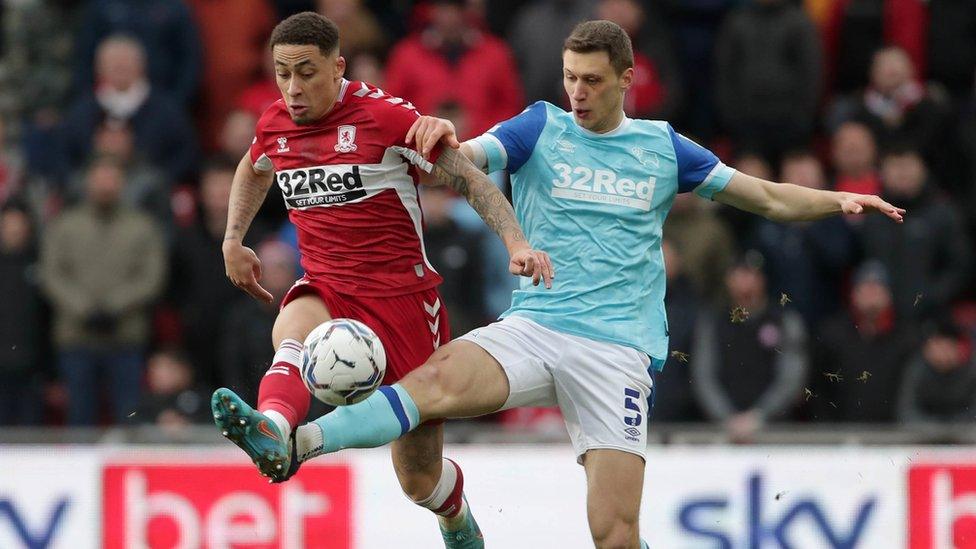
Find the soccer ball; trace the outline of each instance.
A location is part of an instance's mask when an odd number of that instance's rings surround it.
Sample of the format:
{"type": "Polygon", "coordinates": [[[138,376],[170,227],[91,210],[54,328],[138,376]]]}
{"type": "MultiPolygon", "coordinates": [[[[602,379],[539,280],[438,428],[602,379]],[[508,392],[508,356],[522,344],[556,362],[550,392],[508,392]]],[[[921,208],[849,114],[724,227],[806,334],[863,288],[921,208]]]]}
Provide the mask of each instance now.
{"type": "Polygon", "coordinates": [[[333,406],[349,405],[362,401],[375,391],[382,381],[386,370],[386,354],[379,337],[367,325],[352,319],[342,318],[328,321],[313,329],[305,340],[302,354],[301,375],[307,388],[319,400],[333,406]]]}

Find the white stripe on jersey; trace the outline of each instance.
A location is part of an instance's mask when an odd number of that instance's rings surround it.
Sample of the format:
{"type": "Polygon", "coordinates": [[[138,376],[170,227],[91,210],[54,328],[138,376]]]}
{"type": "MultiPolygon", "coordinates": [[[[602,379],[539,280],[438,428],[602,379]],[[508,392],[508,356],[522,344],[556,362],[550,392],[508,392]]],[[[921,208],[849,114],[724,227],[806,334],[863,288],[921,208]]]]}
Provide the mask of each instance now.
{"type": "MultiPolygon", "coordinates": [[[[427,255],[423,236],[422,221],[422,214],[416,186],[411,178],[407,177],[405,184],[399,181],[390,187],[395,188],[401,202],[411,218],[420,243],[422,256],[425,264],[432,272],[437,272],[430,262],[427,255]]],[[[400,160],[399,153],[395,151],[398,147],[388,148],[383,158],[383,162],[391,161],[395,161],[406,169],[407,165],[400,160]]]]}
{"type": "Polygon", "coordinates": [[[389,148],[399,154],[418,167],[428,173],[432,172],[433,164],[424,158],[421,154],[414,150],[407,148],[398,146],[394,146],[389,148]]]}

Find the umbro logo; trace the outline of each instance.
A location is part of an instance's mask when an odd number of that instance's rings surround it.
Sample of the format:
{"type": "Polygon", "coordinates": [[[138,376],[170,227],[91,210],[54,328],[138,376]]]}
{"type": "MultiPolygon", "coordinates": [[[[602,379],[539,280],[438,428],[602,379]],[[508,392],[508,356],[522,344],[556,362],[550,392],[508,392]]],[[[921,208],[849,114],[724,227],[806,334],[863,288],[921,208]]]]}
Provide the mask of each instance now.
{"type": "Polygon", "coordinates": [[[288,138],[284,137],[277,138],[278,148],[276,152],[280,153],[289,152],[291,151],[287,144],[288,138]]]}

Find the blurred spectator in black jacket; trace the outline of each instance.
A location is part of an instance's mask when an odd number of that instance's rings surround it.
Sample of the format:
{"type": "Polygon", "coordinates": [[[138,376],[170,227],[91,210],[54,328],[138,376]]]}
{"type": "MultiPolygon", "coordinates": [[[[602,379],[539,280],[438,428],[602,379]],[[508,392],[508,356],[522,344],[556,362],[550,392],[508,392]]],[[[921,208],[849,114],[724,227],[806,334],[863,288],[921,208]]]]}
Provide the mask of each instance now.
{"type": "Polygon", "coordinates": [[[26,207],[10,201],[0,211],[0,301],[3,305],[0,309],[0,381],[0,426],[36,424],[41,418],[41,398],[38,391],[44,343],[43,336],[44,332],[42,308],[36,270],[37,246],[33,224],[26,207]]]}
{"type": "MultiPolygon", "coordinates": [[[[172,253],[172,281],[170,298],[178,309],[183,323],[185,347],[196,370],[199,383],[213,387],[218,381],[216,374],[219,364],[217,343],[221,320],[232,303],[242,295],[227,279],[221,248],[226,225],[231,185],[237,161],[228,157],[215,157],[209,161],[203,172],[200,187],[200,217],[195,223],[178,231],[172,253]]],[[[253,238],[255,231],[249,231],[249,241],[253,238]]]]}
{"type": "Polygon", "coordinates": [[[916,348],[916,341],[911,328],[899,318],[894,308],[890,284],[890,272],[878,261],[868,261],[858,268],[854,277],[850,297],[850,310],[832,318],[823,326],[819,340],[814,348],[814,366],[811,372],[806,402],[811,418],[816,421],[875,422],[889,422],[894,420],[897,394],[905,364],[916,348]]]}
{"type": "MultiPolygon", "coordinates": [[[[780,223],[764,219],[759,220],[751,238],[751,246],[757,248],[766,257],[765,270],[769,279],[769,294],[772,301],[780,301],[784,295],[803,318],[808,328],[815,329],[826,315],[834,314],[839,307],[840,287],[843,275],[853,262],[856,244],[853,234],[841,217],[830,217],[819,221],[796,223],[780,223]]],[[[822,167],[816,156],[808,152],[788,153],[782,162],[781,179],[785,182],[820,190],[827,187],[822,167]]]]}
{"type": "Polygon", "coordinates": [[[186,427],[195,423],[207,423],[212,419],[207,393],[195,387],[194,370],[186,355],[175,349],[163,349],[152,354],[147,361],[146,393],[135,417],[136,422],[155,424],[168,434],[177,434],[186,427]]]}
{"type": "Polygon", "coordinates": [[[717,125],[714,93],[716,76],[715,65],[715,44],[727,12],[738,4],[738,0],[707,0],[703,1],[673,0],[659,0],[654,3],[665,11],[669,29],[673,38],[683,92],[681,111],[673,122],[686,135],[694,135],[703,141],[709,141],[713,136],[717,125]]]}
{"type": "Polygon", "coordinates": [[[866,257],[879,260],[887,269],[891,277],[891,287],[895,306],[899,319],[905,321],[919,318],[935,310],[942,309],[958,297],[970,280],[973,253],[966,228],[958,211],[953,204],[944,199],[931,179],[925,162],[918,151],[910,147],[891,147],[885,154],[882,163],[883,196],[887,201],[908,210],[904,224],[893,224],[882,216],[868,216],[861,227],[860,234],[866,257]]]}
{"type": "Polygon", "coordinates": [[[655,384],[654,407],[652,414],[653,419],[667,422],[700,420],[701,416],[691,386],[689,359],[693,360],[690,354],[693,343],[694,328],[700,301],[691,280],[684,271],[683,258],[677,247],[668,239],[664,239],[662,243],[667,281],[665,303],[667,314],[670,352],[663,371],[657,374],[654,380],[655,384]]]}
{"type": "Polygon", "coordinates": [[[772,159],[786,151],[807,146],[814,130],[822,83],[822,52],[815,26],[802,8],[786,0],[752,0],[733,10],[726,19],[715,47],[717,65],[715,87],[719,115],[737,147],[760,152],[772,159]]]}
{"type": "Polygon", "coordinates": [[[696,326],[690,364],[694,388],[699,405],[709,419],[723,423],[733,442],[749,442],[765,422],[788,418],[801,397],[803,384],[807,374],[806,333],[802,320],[796,313],[767,299],[765,277],[762,270],[762,256],[754,250],[748,250],[726,276],[731,309],[709,309],[702,312],[696,326]]]}
{"type": "Polygon", "coordinates": [[[945,317],[927,327],[927,335],[922,344],[921,352],[910,361],[905,373],[899,398],[898,417],[901,422],[956,422],[970,424],[976,417],[976,362],[973,351],[973,340],[950,319],[945,317]]]}
{"type": "Polygon", "coordinates": [[[485,287],[483,262],[484,252],[484,243],[480,234],[469,231],[451,218],[451,210],[458,197],[446,187],[421,187],[421,201],[423,206],[425,227],[424,238],[426,252],[433,266],[442,276],[444,280],[438,290],[447,307],[453,336],[458,336],[485,324],[488,319],[484,302],[485,287]]]}
{"type": "Polygon", "coordinates": [[[972,89],[972,78],[976,68],[976,4],[971,0],[932,0],[928,3],[927,64],[927,77],[943,85],[955,99],[965,98],[972,89]]]}
{"type": "Polygon", "coordinates": [[[258,245],[256,252],[262,264],[262,286],[270,292],[274,298],[272,304],[263,303],[241,294],[225,314],[219,337],[219,364],[220,384],[256,398],[260,378],[266,373],[274,354],[271,336],[272,330],[278,311],[278,304],[300,275],[298,270],[296,250],[281,241],[270,240],[258,245]]]}

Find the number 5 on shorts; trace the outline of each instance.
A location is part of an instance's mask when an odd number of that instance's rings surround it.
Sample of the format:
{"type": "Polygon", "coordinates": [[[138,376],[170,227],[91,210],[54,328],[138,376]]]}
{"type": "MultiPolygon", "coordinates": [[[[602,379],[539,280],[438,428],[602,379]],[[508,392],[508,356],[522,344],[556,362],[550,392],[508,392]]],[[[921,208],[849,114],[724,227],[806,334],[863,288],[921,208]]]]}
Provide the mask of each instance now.
{"type": "Polygon", "coordinates": [[[624,388],[624,407],[637,413],[635,417],[624,416],[624,421],[628,426],[635,427],[640,426],[642,421],[642,416],[641,409],[636,400],[640,398],[640,392],[630,388],[624,388]]]}

